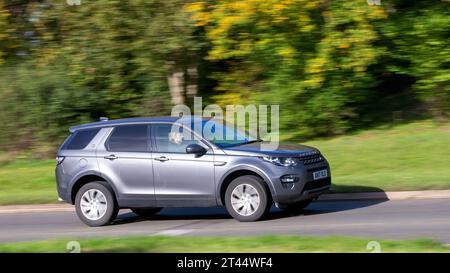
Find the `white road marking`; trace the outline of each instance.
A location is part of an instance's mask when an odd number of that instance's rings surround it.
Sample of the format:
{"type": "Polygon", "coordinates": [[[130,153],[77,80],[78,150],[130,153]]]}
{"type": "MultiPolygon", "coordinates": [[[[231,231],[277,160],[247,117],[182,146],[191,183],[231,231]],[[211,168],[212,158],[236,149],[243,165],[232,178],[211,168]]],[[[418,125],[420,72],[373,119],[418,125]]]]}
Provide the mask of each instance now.
{"type": "Polygon", "coordinates": [[[35,207],[37,208],[29,207],[23,208],[0,208],[0,214],[5,214],[24,213],[44,212],[70,212],[75,211],[75,207],[35,207]]]}
{"type": "Polygon", "coordinates": [[[155,233],[154,235],[174,236],[178,236],[183,235],[189,233],[190,233],[194,230],[180,229],[173,229],[171,230],[166,230],[155,233]]]}
{"type": "Polygon", "coordinates": [[[423,191],[411,191],[389,192],[373,192],[351,193],[338,193],[324,194],[319,197],[319,201],[339,201],[362,200],[391,200],[398,201],[403,200],[426,199],[446,199],[450,198],[450,190],[427,190],[423,191]]]}

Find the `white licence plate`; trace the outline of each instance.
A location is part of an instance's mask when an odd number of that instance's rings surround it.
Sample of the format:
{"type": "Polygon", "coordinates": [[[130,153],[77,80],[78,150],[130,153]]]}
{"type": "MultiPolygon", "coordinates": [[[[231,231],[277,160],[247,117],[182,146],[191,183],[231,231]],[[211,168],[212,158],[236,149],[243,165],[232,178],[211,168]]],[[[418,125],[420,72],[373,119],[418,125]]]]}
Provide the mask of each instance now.
{"type": "Polygon", "coordinates": [[[322,170],[318,171],[317,171],[313,173],[313,179],[316,180],[328,177],[328,174],[327,169],[322,170]]]}

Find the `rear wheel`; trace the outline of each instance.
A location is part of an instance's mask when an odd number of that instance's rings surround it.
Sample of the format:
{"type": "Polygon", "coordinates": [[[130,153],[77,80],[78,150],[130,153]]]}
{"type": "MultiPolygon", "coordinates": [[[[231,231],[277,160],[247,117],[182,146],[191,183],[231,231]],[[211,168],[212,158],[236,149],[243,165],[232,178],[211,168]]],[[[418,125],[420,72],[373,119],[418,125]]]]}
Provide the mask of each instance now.
{"type": "Polygon", "coordinates": [[[95,182],[91,182],[81,187],[76,195],[75,202],[76,212],[78,216],[86,225],[94,227],[106,225],[116,218],[119,210],[113,192],[107,183],[103,181],[97,181],[95,182]]]}
{"type": "Polygon", "coordinates": [[[250,175],[246,175],[237,178],[231,182],[226,191],[225,196],[225,204],[228,211],[232,217],[239,221],[245,222],[261,220],[268,212],[272,203],[271,198],[262,179],[256,176],[250,175]]]}
{"type": "Polygon", "coordinates": [[[280,208],[286,211],[294,213],[299,213],[311,203],[313,199],[306,199],[308,200],[303,200],[298,202],[287,204],[280,205],[280,208]]]}
{"type": "Polygon", "coordinates": [[[156,214],[162,210],[162,208],[131,208],[131,211],[139,216],[139,217],[146,218],[153,216],[155,214],[156,214]]]}

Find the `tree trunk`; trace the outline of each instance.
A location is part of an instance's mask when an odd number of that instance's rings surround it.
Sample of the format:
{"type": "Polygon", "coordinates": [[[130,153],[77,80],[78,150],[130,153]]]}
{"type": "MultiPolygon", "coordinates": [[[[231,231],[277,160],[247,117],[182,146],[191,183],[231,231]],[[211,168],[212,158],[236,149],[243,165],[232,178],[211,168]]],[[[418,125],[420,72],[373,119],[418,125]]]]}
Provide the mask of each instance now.
{"type": "Polygon", "coordinates": [[[185,97],[184,92],[184,82],[185,74],[182,68],[177,67],[173,69],[172,69],[171,73],[168,76],[168,84],[173,105],[177,105],[184,104],[185,99],[183,98],[185,97]]]}
{"type": "Polygon", "coordinates": [[[195,97],[198,92],[198,83],[197,85],[198,77],[198,71],[196,67],[192,66],[186,69],[181,68],[183,67],[178,66],[173,68],[168,76],[168,82],[172,103],[175,105],[185,104],[186,97],[191,98],[195,97]]]}
{"type": "Polygon", "coordinates": [[[197,95],[198,89],[197,80],[198,82],[198,71],[196,67],[191,67],[187,69],[188,83],[186,92],[188,97],[191,98],[195,97],[197,95]]]}

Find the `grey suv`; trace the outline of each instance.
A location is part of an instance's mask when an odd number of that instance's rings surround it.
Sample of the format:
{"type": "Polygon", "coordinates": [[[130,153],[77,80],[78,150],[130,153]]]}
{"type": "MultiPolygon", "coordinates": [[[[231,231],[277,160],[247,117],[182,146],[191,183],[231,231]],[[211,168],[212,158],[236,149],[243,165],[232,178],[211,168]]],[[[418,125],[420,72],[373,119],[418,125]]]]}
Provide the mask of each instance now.
{"type": "MultiPolygon", "coordinates": [[[[273,203],[279,208],[296,212],[301,210],[330,187],[331,181],[329,164],[317,149],[301,145],[281,145],[275,150],[264,149],[261,140],[246,137],[240,140],[236,137],[229,140],[219,140],[208,138],[194,130],[197,125],[201,127],[209,122],[205,119],[190,117],[177,118],[173,117],[161,117],[159,118],[137,118],[96,122],[70,128],[71,135],[64,141],[57,154],[56,171],[57,189],[60,199],[75,205],[77,214],[84,223],[90,226],[100,226],[110,223],[117,215],[119,209],[128,208],[139,216],[148,217],[167,207],[196,207],[225,206],[230,214],[239,221],[255,221],[265,217],[273,203]]],[[[225,124],[217,123],[212,126],[226,131],[226,135],[237,136],[245,133],[225,124]]]]}

